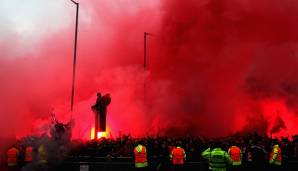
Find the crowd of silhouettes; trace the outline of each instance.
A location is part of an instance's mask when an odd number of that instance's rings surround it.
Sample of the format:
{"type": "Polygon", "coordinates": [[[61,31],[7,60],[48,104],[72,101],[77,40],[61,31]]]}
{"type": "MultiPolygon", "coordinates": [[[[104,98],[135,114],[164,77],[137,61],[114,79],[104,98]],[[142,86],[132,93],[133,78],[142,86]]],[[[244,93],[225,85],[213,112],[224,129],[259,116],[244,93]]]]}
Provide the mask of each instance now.
{"type": "Polygon", "coordinates": [[[260,136],[256,134],[251,134],[241,135],[237,135],[216,139],[190,136],[182,137],[152,136],[154,137],[134,138],[129,135],[123,135],[120,137],[114,139],[106,138],[102,138],[98,140],[82,141],[84,140],[74,140],[67,143],[60,143],[55,140],[45,135],[41,138],[35,137],[27,137],[17,142],[17,146],[20,150],[19,162],[22,163],[24,158],[24,148],[29,145],[33,146],[33,151],[36,151],[38,146],[41,144],[45,144],[49,150],[49,157],[52,157],[54,162],[58,159],[54,156],[57,155],[61,164],[64,161],[74,161],[86,160],[87,162],[98,161],[108,161],[112,163],[119,161],[125,161],[133,163],[134,148],[141,141],[145,147],[146,145],[149,165],[153,162],[158,163],[164,163],[160,166],[165,167],[170,164],[169,156],[172,149],[178,144],[185,150],[186,156],[186,163],[197,162],[205,164],[207,169],[208,162],[202,158],[202,152],[208,148],[212,148],[220,142],[220,146],[223,150],[227,151],[231,146],[235,145],[241,148],[243,155],[242,161],[243,169],[251,169],[259,167],[267,168],[269,164],[269,155],[274,144],[279,144],[282,152],[282,165],[286,168],[289,163],[291,163],[298,167],[298,136],[284,137],[278,140],[266,136],[260,136]]]}
{"type": "Polygon", "coordinates": [[[236,135],[228,137],[214,139],[210,139],[201,137],[195,137],[191,136],[185,137],[161,137],[157,136],[153,137],[137,138],[133,138],[129,135],[124,135],[116,139],[107,139],[103,138],[97,141],[93,140],[84,143],[79,141],[73,142],[73,147],[70,156],[80,156],[101,157],[110,160],[116,160],[123,157],[133,157],[133,150],[139,141],[142,141],[146,147],[149,161],[168,161],[171,150],[178,144],[185,150],[187,162],[207,162],[202,158],[201,153],[208,148],[214,148],[218,143],[223,150],[227,151],[230,147],[235,145],[240,147],[243,155],[242,160],[243,166],[248,168],[265,167],[269,164],[269,156],[274,144],[279,144],[282,152],[283,165],[287,165],[289,161],[292,162],[298,162],[298,136],[288,137],[283,137],[280,139],[273,139],[267,136],[260,136],[256,134],[248,134],[244,135],[236,135]]]}

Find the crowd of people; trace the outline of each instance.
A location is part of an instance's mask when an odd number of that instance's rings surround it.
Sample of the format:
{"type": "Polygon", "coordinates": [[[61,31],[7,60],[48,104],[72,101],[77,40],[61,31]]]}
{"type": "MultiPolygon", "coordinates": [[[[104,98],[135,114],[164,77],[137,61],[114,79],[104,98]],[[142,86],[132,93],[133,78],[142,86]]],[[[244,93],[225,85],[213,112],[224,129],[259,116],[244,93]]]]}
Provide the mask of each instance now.
{"type": "MultiPolygon", "coordinates": [[[[77,142],[72,145],[74,145],[71,156],[80,156],[101,157],[110,160],[125,157],[134,157],[134,148],[141,142],[142,145],[146,147],[147,154],[149,163],[159,161],[157,162],[171,163],[171,153],[174,148],[178,146],[185,150],[186,162],[207,162],[211,160],[201,154],[207,149],[211,149],[220,148],[224,151],[228,152],[232,146],[239,147],[241,158],[241,168],[262,168],[271,167],[273,154],[276,146],[280,149],[280,157],[282,160],[282,166],[287,166],[289,162],[298,162],[298,136],[288,137],[284,137],[279,140],[270,138],[266,135],[261,137],[256,134],[248,134],[244,135],[234,135],[234,136],[217,139],[207,139],[200,137],[183,137],[179,138],[165,137],[148,137],[139,139],[137,138],[133,138],[128,135],[114,140],[112,139],[102,139],[98,141],[91,141],[84,143],[77,142]]],[[[234,165],[231,161],[229,165],[234,165]]]]}
{"type": "Polygon", "coordinates": [[[7,162],[11,162],[20,167],[12,167],[20,169],[29,168],[32,170],[37,170],[45,164],[58,166],[64,161],[79,160],[83,157],[89,161],[108,161],[112,163],[118,161],[123,161],[131,163],[139,161],[146,162],[148,167],[152,163],[158,164],[157,170],[166,170],[177,163],[181,166],[188,163],[203,163],[208,170],[208,163],[210,164],[209,169],[217,170],[212,167],[212,160],[214,166],[214,157],[220,158],[223,157],[225,164],[221,167],[233,169],[233,159],[235,160],[231,153],[231,147],[239,147],[239,152],[238,159],[240,159],[240,166],[234,168],[249,169],[258,169],[272,168],[274,153],[276,153],[275,160],[281,160],[278,164],[278,168],[287,168],[288,164],[292,162],[298,167],[298,136],[288,137],[284,137],[279,140],[270,138],[267,136],[259,136],[256,134],[246,134],[214,139],[190,136],[186,137],[171,137],[161,136],[138,138],[134,138],[129,135],[124,135],[115,139],[110,139],[102,138],[98,140],[92,140],[88,141],[76,140],[69,142],[62,143],[46,136],[39,138],[28,137],[21,140],[9,150],[7,156],[15,153],[10,151],[13,148],[17,150],[18,158],[14,161],[8,159],[7,162]],[[215,156],[216,149],[221,151],[219,156],[215,156]],[[138,153],[140,153],[141,158],[147,159],[137,159],[138,153]],[[276,145],[279,148],[275,149],[276,145]],[[30,165],[30,162],[34,163],[30,165]]]}

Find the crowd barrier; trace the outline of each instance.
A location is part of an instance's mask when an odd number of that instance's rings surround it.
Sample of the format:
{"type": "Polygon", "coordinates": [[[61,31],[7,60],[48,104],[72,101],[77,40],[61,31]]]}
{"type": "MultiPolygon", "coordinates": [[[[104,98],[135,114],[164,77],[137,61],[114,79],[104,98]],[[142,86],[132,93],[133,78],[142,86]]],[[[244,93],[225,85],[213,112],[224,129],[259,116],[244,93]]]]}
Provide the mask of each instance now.
{"type": "MultiPolygon", "coordinates": [[[[86,156],[84,157],[80,156],[82,157],[70,158],[61,163],[54,168],[49,167],[49,171],[53,170],[54,171],[69,171],[67,170],[76,171],[135,171],[133,160],[131,157],[121,157],[110,159],[105,158],[101,157],[90,157],[86,156]]],[[[151,160],[148,167],[146,171],[169,171],[173,170],[172,165],[168,160],[163,161],[161,160],[151,160]]],[[[186,161],[185,165],[183,170],[188,171],[208,171],[208,163],[200,161],[186,161]]],[[[286,162],[284,162],[282,167],[280,171],[298,171],[298,160],[293,160],[286,162]]],[[[247,171],[253,171],[255,170],[244,167],[240,170],[247,171]]],[[[0,167],[0,171],[6,171],[5,167],[0,167]]],[[[269,170],[269,164],[265,171],[269,170]]]]}
{"type": "MultiPolygon", "coordinates": [[[[61,164],[57,170],[62,171],[68,170],[77,171],[131,171],[135,170],[134,168],[134,164],[132,158],[127,158],[123,157],[125,158],[117,158],[117,160],[105,161],[103,161],[107,159],[105,158],[93,158],[92,160],[85,158],[85,160],[84,161],[82,157],[81,159],[80,157],[81,161],[75,160],[70,161],[70,160],[66,161],[61,164]]],[[[149,167],[148,165],[147,171],[164,171],[173,170],[172,165],[169,161],[160,161],[156,160],[158,161],[153,161],[149,162],[149,167]]],[[[190,161],[186,161],[185,165],[183,170],[188,171],[208,171],[208,163],[204,162],[190,161]]],[[[281,171],[298,171],[298,161],[289,161],[285,163],[284,163],[281,171]]],[[[251,168],[249,169],[244,167],[240,170],[246,171],[251,170],[251,168]]],[[[269,163],[267,169],[266,167],[266,171],[269,170],[269,163]]]]}

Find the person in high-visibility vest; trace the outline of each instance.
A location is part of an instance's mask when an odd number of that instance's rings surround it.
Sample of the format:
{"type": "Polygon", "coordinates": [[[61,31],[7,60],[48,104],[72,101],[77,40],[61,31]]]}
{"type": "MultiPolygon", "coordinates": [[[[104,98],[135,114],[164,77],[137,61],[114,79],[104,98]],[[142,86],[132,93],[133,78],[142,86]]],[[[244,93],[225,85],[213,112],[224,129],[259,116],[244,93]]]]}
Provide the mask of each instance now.
{"type": "Polygon", "coordinates": [[[228,151],[228,155],[229,154],[232,161],[232,166],[231,170],[239,170],[242,168],[240,168],[242,164],[242,154],[241,149],[237,146],[231,146],[228,151]]]}
{"type": "Polygon", "coordinates": [[[269,161],[270,164],[272,168],[272,170],[280,170],[282,163],[282,155],[281,150],[278,144],[275,144],[273,147],[273,148],[270,154],[269,161]]]}
{"type": "Polygon", "coordinates": [[[42,143],[38,148],[38,159],[40,164],[47,164],[48,163],[47,158],[48,160],[48,154],[46,148],[42,143]]]}
{"type": "Polygon", "coordinates": [[[147,151],[145,146],[140,143],[134,148],[135,165],[135,168],[138,170],[145,170],[145,167],[146,169],[148,165],[147,156],[147,151]]]}
{"type": "Polygon", "coordinates": [[[232,161],[228,153],[225,151],[221,149],[221,144],[216,142],[212,151],[211,148],[209,148],[202,152],[201,156],[209,161],[209,169],[213,171],[226,171],[227,165],[228,164],[232,164],[232,161]]]}
{"type": "Polygon", "coordinates": [[[13,171],[18,169],[18,162],[19,150],[13,145],[7,152],[7,162],[8,170],[13,171]]]}
{"type": "Polygon", "coordinates": [[[181,143],[177,143],[177,146],[174,148],[172,150],[170,154],[170,159],[172,162],[173,166],[173,170],[182,170],[186,159],[186,154],[184,149],[180,147],[181,143]]]}
{"type": "Polygon", "coordinates": [[[33,159],[32,154],[33,154],[33,150],[32,146],[27,146],[25,150],[25,162],[26,164],[31,163],[33,159]]]}

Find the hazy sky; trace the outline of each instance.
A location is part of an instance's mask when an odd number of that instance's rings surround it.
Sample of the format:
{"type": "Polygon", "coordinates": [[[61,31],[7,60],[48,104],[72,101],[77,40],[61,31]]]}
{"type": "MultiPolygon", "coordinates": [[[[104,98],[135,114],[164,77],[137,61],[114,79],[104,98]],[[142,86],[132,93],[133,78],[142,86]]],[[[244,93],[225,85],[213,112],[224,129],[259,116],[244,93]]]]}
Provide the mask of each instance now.
{"type": "MultiPolygon", "coordinates": [[[[75,11],[76,9],[74,4],[69,0],[0,0],[0,42],[4,43],[8,40],[18,38],[14,45],[26,51],[29,50],[42,40],[51,34],[66,28],[74,27],[75,11]]],[[[116,0],[112,1],[108,0],[94,1],[80,1],[80,14],[79,25],[86,27],[92,27],[93,20],[95,13],[98,13],[97,6],[100,5],[102,9],[109,9],[109,14],[116,15],[116,16],[120,14],[133,15],[145,7],[153,7],[160,2],[159,1],[153,0],[148,1],[126,0],[116,0]]],[[[103,10],[99,15],[105,20],[108,16],[107,17],[103,10]]],[[[97,18],[96,23],[97,25],[101,23],[97,18]]],[[[101,29],[105,30],[105,25],[103,25],[101,29]]]]}
{"type": "Polygon", "coordinates": [[[0,2],[0,42],[13,38],[18,37],[20,45],[27,47],[35,43],[40,40],[49,33],[57,31],[72,24],[75,13],[75,7],[70,1],[64,0],[2,0],[0,2]]]}

